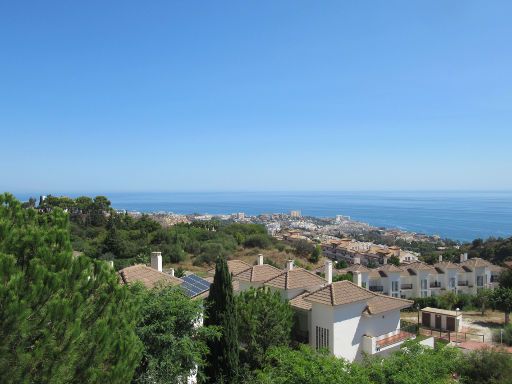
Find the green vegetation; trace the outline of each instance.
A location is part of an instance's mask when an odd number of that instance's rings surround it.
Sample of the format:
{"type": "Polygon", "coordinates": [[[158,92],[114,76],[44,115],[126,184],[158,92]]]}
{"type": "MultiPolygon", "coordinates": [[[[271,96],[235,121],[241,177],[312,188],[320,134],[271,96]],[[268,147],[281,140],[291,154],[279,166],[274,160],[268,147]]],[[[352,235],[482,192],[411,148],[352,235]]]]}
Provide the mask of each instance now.
{"type": "Polygon", "coordinates": [[[238,323],[236,307],[233,292],[231,274],[230,275],[225,257],[218,257],[216,261],[215,275],[213,283],[210,287],[210,292],[205,304],[205,319],[204,324],[207,326],[216,326],[220,327],[220,337],[212,340],[208,340],[209,353],[204,372],[208,383],[230,383],[238,381],[239,367],[239,354],[238,331],[237,327],[238,323]]]}
{"type": "Polygon", "coordinates": [[[464,355],[464,357],[459,359],[458,369],[461,376],[460,382],[464,384],[508,384],[512,383],[512,355],[507,353],[501,353],[489,349],[485,349],[464,355]]]}
{"type": "Polygon", "coordinates": [[[59,208],[43,214],[33,209],[23,209],[20,203],[10,195],[2,194],[0,200],[0,383],[126,383],[130,381],[140,360],[142,344],[135,333],[139,301],[131,295],[127,288],[118,284],[118,277],[104,262],[92,260],[86,257],[72,257],[68,226],[68,216],[59,208]]]}
{"type": "Polygon", "coordinates": [[[266,353],[271,347],[282,346],[288,346],[291,341],[291,333],[293,322],[293,313],[292,309],[288,303],[283,301],[279,293],[270,291],[263,288],[252,289],[241,292],[236,299],[238,318],[238,337],[241,344],[241,361],[251,370],[261,367],[262,360],[266,353]]]}
{"type": "Polygon", "coordinates": [[[48,196],[38,208],[41,212],[49,212],[56,208],[66,210],[69,216],[72,246],[75,251],[79,251],[92,258],[114,260],[116,270],[132,264],[148,262],[148,256],[152,250],[159,250],[162,254],[164,263],[180,263],[190,258],[195,265],[213,264],[218,256],[228,257],[240,248],[253,248],[270,249],[278,246],[275,239],[268,235],[264,226],[252,224],[222,223],[215,220],[188,224],[178,224],[167,229],[146,215],[137,218],[127,214],[114,212],[109,201],[104,195],[93,198],[84,197],[74,198],[48,196]]]}
{"type": "Polygon", "coordinates": [[[479,239],[475,239],[471,244],[466,246],[465,249],[467,251],[470,258],[479,257],[492,262],[496,264],[500,264],[507,259],[512,259],[512,237],[506,238],[495,238],[491,237],[486,240],[479,239]]]}
{"type": "Polygon", "coordinates": [[[202,313],[202,301],[190,300],[179,288],[171,287],[164,287],[148,290],[139,285],[135,285],[130,288],[133,295],[139,297],[144,304],[141,308],[136,328],[136,333],[144,345],[142,358],[137,368],[132,383],[160,384],[169,383],[186,383],[186,378],[197,365],[201,374],[208,350],[206,341],[216,336],[215,328],[194,326],[200,321],[202,313]]]}

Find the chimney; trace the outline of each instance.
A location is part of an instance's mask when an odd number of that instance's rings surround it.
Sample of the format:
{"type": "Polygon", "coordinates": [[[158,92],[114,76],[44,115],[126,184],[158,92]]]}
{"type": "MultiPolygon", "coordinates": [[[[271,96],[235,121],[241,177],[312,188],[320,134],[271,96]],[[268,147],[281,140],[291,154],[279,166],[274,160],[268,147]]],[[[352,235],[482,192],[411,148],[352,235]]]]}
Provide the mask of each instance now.
{"type": "Polygon", "coordinates": [[[358,257],[354,257],[353,260],[353,264],[360,264],[361,262],[360,263],[360,258],[358,257]]]}
{"type": "Polygon", "coordinates": [[[387,257],[383,257],[383,264],[386,265],[388,261],[388,258],[387,257]]]}
{"type": "Polygon", "coordinates": [[[258,257],[258,263],[256,264],[260,265],[263,265],[264,263],[264,258],[262,254],[259,254],[258,257]]]}
{"type": "Polygon", "coordinates": [[[326,279],[328,284],[331,284],[332,282],[332,278],[333,268],[332,261],[329,260],[325,262],[325,279],[326,279]]]}
{"type": "Polygon", "coordinates": [[[440,264],[443,260],[443,256],[441,255],[439,255],[438,260],[440,264]]]}
{"type": "Polygon", "coordinates": [[[175,276],[175,272],[174,268],[170,268],[169,273],[169,275],[173,277],[175,276]]]}
{"type": "Polygon", "coordinates": [[[464,259],[464,261],[467,261],[468,259],[468,253],[464,253],[463,255],[464,259]]]}
{"type": "Polygon", "coordinates": [[[294,266],[294,261],[290,259],[290,260],[287,261],[286,269],[289,271],[293,270],[294,266]]]}
{"type": "Polygon", "coordinates": [[[107,260],[108,266],[112,269],[114,269],[114,262],[113,260],[109,260],[108,262],[107,260]]]}
{"type": "Polygon", "coordinates": [[[157,270],[160,272],[162,272],[162,259],[161,252],[152,252],[151,255],[151,266],[152,268],[157,270]]]}
{"type": "Polygon", "coordinates": [[[360,287],[362,286],[362,276],[361,272],[354,272],[353,275],[353,283],[360,287]]]}

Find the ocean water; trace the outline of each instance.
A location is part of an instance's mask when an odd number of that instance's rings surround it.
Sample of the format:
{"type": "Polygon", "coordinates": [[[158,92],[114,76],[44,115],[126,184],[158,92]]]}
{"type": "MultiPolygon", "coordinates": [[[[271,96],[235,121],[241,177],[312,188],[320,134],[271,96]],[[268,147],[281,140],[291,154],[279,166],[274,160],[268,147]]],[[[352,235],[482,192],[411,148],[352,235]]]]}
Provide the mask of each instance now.
{"type": "MultiPolygon", "coordinates": [[[[251,215],[266,213],[285,213],[291,210],[300,210],[303,215],[322,217],[333,217],[339,214],[349,216],[354,220],[361,221],[377,226],[401,229],[464,241],[470,241],[478,237],[485,238],[490,236],[503,237],[512,236],[512,191],[507,192],[305,192],[301,193],[267,192],[165,193],[99,193],[109,197],[114,208],[145,212],[167,211],[184,214],[189,213],[202,213],[217,214],[241,212],[251,215]]],[[[27,199],[28,195],[18,197],[27,199]]]]}
{"type": "Polygon", "coordinates": [[[300,209],[303,215],[322,217],[333,217],[339,214],[349,216],[354,220],[366,222],[372,225],[396,228],[422,233],[433,234],[462,241],[469,241],[479,237],[485,238],[491,236],[512,236],[512,191],[508,192],[306,192],[302,193],[264,192],[168,193],[108,194],[115,208],[145,212],[168,211],[179,213],[207,213],[214,214],[244,212],[250,215],[266,213],[282,213],[300,209]]]}

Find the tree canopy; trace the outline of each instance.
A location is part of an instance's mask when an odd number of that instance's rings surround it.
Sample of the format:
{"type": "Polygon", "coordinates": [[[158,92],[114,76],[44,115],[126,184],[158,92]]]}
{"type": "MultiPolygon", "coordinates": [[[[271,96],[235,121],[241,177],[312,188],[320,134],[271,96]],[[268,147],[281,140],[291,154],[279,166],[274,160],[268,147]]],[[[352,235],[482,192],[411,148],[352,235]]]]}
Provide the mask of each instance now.
{"type": "Polygon", "coordinates": [[[243,362],[248,365],[251,370],[260,367],[264,356],[269,348],[279,346],[289,346],[291,339],[291,331],[293,323],[293,312],[289,304],[282,300],[279,292],[273,292],[263,288],[251,289],[241,292],[236,298],[238,318],[238,335],[242,348],[242,352],[241,357],[243,362]]]}
{"type": "Polygon", "coordinates": [[[33,209],[23,209],[18,201],[8,194],[2,194],[0,200],[0,382],[5,383],[124,383],[129,382],[141,356],[141,344],[134,331],[139,302],[133,298],[126,287],[119,285],[117,275],[104,262],[81,256],[77,257],[72,256],[68,225],[68,215],[59,208],[40,213],[33,209]]]}

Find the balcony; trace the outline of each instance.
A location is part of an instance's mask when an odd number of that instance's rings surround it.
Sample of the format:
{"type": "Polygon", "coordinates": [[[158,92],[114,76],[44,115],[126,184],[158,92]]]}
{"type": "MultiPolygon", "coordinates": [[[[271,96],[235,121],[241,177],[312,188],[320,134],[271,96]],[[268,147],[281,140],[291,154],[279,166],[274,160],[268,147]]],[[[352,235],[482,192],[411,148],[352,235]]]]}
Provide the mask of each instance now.
{"type": "Polygon", "coordinates": [[[413,289],[413,284],[401,284],[401,290],[408,290],[413,289]]]}
{"type": "Polygon", "coordinates": [[[381,286],[370,286],[369,289],[370,291],[375,292],[383,292],[383,288],[385,287],[381,286]]]}
{"type": "Polygon", "coordinates": [[[467,280],[465,281],[458,281],[458,286],[467,286],[469,285],[467,280]]]}
{"type": "Polygon", "coordinates": [[[364,352],[370,355],[373,355],[386,350],[397,347],[407,340],[416,338],[415,334],[402,329],[398,329],[383,335],[376,336],[364,335],[362,341],[362,348],[364,352]]]}
{"type": "Polygon", "coordinates": [[[431,282],[430,284],[430,288],[441,288],[441,282],[431,282]]]}

